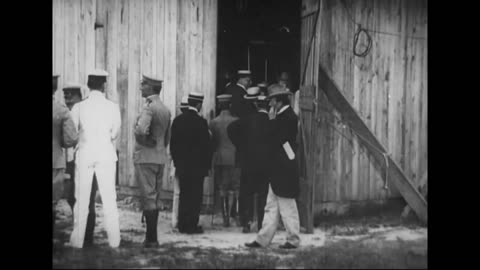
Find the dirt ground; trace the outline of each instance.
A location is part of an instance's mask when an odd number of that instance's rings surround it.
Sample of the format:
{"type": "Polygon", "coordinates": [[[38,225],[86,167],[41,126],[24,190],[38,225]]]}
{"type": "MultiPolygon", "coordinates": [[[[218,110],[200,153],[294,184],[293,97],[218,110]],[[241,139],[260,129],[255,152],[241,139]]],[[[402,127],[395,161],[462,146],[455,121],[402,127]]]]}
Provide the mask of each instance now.
{"type": "Polygon", "coordinates": [[[95,247],[80,249],[75,249],[68,246],[68,241],[72,228],[72,215],[68,204],[62,199],[57,208],[56,231],[54,235],[53,268],[427,268],[427,228],[420,226],[414,222],[404,222],[399,219],[382,217],[351,220],[330,221],[319,224],[315,229],[313,234],[301,234],[301,247],[295,250],[282,250],[277,247],[285,241],[286,231],[278,231],[271,246],[265,249],[247,249],[243,243],[254,240],[256,232],[243,234],[240,227],[234,226],[227,228],[222,227],[221,215],[216,215],[212,222],[212,215],[201,215],[200,222],[206,233],[198,235],[182,235],[171,228],[170,211],[161,211],[159,217],[158,230],[160,249],[144,249],[142,245],[146,228],[141,222],[141,214],[129,198],[119,201],[121,235],[123,244],[120,248],[114,249],[108,247],[106,233],[103,227],[103,212],[101,203],[96,205],[97,215],[95,233],[95,247]]]}

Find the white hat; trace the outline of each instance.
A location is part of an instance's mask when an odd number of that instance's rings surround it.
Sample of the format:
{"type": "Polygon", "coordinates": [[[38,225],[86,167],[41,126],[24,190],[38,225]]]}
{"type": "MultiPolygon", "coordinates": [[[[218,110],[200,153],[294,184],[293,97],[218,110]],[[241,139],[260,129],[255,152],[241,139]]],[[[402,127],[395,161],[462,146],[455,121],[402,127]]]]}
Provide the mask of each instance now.
{"type": "Polygon", "coordinates": [[[109,76],[108,72],[104,70],[100,69],[94,69],[96,70],[92,70],[88,75],[88,76],[92,76],[105,77],[109,76]]]}
{"type": "Polygon", "coordinates": [[[181,100],[180,107],[181,108],[189,107],[188,106],[188,96],[183,96],[181,100]]]}
{"type": "Polygon", "coordinates": [[[256,99],[260,94],[260,88],[258,87],[251,87],[247,89],[247,93],[248,94],[244,95],[244,99],[250,99],[248,100],[256,99]]]}
{"type": "Polygon", "coordinates": [[[229,102],[231,100],[232,96],[231,94],[222,94],[220,95],[219,95],[216,97],[219,103],[220,102],[229,102]]]}
{"type": "Polygon", "coordinates": [[[251,71],[249,70],[238,70],[237,74],[240,75],[251,75],[251,71]]]}
{"type": "Polygon", "coordinates": [[[70,89],[81,89],[82,87],[82,85],[78,83],[74,82],[67,82],[63,88],[63,90],[70,89]]]}

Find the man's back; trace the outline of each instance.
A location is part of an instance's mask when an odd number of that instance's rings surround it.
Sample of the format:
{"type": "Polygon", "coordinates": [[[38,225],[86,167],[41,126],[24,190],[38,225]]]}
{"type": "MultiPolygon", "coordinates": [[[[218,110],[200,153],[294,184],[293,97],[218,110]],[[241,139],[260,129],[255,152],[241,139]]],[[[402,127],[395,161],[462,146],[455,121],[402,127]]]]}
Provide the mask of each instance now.
{"type": "Polygon", "coordinates": [[[98,91],[92,91],[87,99],[75,105],[72,110],[72,117],[79,131],[79,139],[77,156],[77,160],[81,159],[84,162],[109,161],[116,161],[117,157],[115,147],[115,141],[119,133],[121,122],[119,109],[118,105],[106,99],[103,94],[98,91]]]}
{"type": "Polygon", "coordinates": [[[212,163],[215,165],[235,165],[235,147],[228,137],[227,130],[229,124],[239,119],[236,117],[232,116],[228,110],[223,110],[217,117],[210,122],[210,129],[212,133],[213,145],[215,153],[212,163]]]}
{"type": "Polygon", "coordinates": [[[172,124],[172,131],[170,145],[171,152],[173,160],[178,171],[183,172],[188,172],[206,175],[211,163],[211,152],[210,137],[206,120],[201,117],[194,110],[189,110],[175,118],[172,124]]]}
{"type": "Polygon", "coordinates": [[[144,145],[138,142],[139,135],[146,132],[140,130],[142,125],[141,123],[137,123],[136,131],[135,132],[137,136],[137,141],[135,146],[134,163],[147,163],[164,164],[167,160],[166,147],[169,143],[170,121],[171,115],[169,109],[161,102],[160,98],[156,95],[146,109],[146,113],[150,116],[146,117],[150,123],[147,123],[148,127],[148,140],[155,142],[155,145],[149,146],[144,145]]]}
{"type": "Polygon", "coordinates": [[[231,111],[232,115],[236,116],[241,118],[255,111],[252,105],[247,102],[244,98],[244,95],[247,94],[246,89],[241,86],[237,84],[230,84],[226,89],[226,94],[228,94],[232,95],[231,102],[231,111]]]}
{"type": "Polygon", "coordinates": [[[52,116],[52,168],[65,168],[65,157],[63,153],[62,147],[69,147],[74,145],[77,143],[78,137],[77,131],[68,110],[66,106],[54,100],[53,99],[52,116]]]}

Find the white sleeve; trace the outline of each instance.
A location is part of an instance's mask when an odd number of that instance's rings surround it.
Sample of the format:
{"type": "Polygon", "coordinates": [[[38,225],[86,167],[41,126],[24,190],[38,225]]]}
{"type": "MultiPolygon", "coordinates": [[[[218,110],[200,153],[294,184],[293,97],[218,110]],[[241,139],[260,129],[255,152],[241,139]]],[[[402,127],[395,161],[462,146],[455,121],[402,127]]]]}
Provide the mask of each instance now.
{"type": "Polygon", "coordinates": [[[121,117],[120,110],[118,104],[116,104],[114,103],[112,107],[113,113],[113,120],[111,132],[111,137],[112,141],[115,141],[118,137],[120,132],[121,124],[121,117]]]}

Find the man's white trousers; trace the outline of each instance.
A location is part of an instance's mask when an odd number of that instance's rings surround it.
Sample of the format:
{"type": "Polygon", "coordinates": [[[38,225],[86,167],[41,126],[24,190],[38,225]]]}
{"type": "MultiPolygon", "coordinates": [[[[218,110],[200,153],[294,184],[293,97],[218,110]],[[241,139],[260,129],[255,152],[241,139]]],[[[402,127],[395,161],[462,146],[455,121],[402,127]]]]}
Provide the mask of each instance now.
{"type": "Polygon", "coordinates": [[[299,216],[295,198],[283,198],[275,195],[270,185],[269,184],[269,189],[265,208],[265,212],[261,230],[258,232],[256,240],[258,243],[264,247],[268,246],[271,242],[277,229],[280,216],[287,232],[287,237],[286,241],[295,246],[300,245],[300,236],[299,238],[300,228],[299,216]]]}
{"type": "Polygon", "coordinates": [[[77,161],[75,173],[75,196],[76,202],[74,208],[74,224],[73,231],[70,238],[70,245],[79,248],[83,247],[84,238],[89,208],[90,195],[94,172],[95,173],[98,185],[98,189],[101,196],[103,207],[105,229],[107,233],[109,245],[112,247],[118,247],[120,242],[119,215],[116,200],[115,177],[116,165],[115,161],[109,162],[100,162],[83,164],[77,161]]]}

